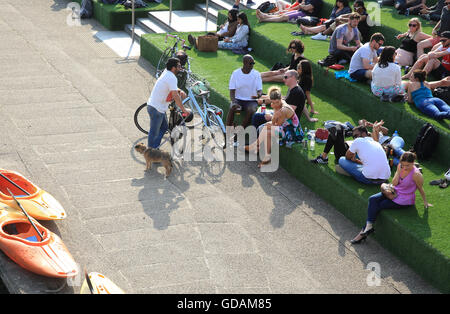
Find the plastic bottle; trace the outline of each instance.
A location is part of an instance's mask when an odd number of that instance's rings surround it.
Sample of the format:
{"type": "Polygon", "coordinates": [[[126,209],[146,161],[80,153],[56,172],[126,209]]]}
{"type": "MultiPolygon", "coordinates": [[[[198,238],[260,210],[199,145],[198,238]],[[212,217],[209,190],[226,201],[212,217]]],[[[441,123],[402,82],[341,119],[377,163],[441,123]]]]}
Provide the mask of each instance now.
{"type": "Polygon", "coordinates": [[[266,112],[266,107],[264,103],[263,103],[261,107],[261,113],[265,114],[266,112]]]}
{"type": "Polygon", "coordinates": [[[398,132],[396,129],[395,132],[394,132],[392,137],[398,136],[398,132]]]}
{"type": "Polygon", "coordinates": [[[313,151],[315,150],[315,137],[313,134],[310,141],[310,150],[313,151]]]}
{"type": "Polygon", "coordinates": [[[308,131],[307,127],[305,127],[304,134],[304,136],[302,140],[302,145],[304,149],[307,149],[307,141],[308,131]]]}

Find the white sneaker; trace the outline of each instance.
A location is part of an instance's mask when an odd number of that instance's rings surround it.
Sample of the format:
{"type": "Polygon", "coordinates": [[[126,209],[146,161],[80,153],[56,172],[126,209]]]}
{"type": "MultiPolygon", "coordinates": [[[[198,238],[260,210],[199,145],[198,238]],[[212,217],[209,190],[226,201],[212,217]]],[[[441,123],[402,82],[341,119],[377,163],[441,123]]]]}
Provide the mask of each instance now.
{"type": "Polygon", "coordinates": [[[323,33],[319,33],[311,37],[311,39],[316,40],[327,40],[327,36],[322,34],[323,33]]]}

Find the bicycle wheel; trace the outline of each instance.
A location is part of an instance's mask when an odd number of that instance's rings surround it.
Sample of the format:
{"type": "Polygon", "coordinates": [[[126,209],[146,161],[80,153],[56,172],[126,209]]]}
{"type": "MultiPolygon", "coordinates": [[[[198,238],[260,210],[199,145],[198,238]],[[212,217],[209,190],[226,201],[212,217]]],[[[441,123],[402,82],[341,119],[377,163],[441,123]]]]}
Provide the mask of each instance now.
{"type": "Polygon", "coordinates": [[[166,65],[168,60],[172,55],[172,49],[171,47],[167,47],[162,54],[158,62],[156,70],[156,78],[160,78],[159,77],[166,68],[166,65]]]}
{"type": "Polygon", "coordinates": [[[181,157],[185,151],[186,145],[187,129],[184,124],[178,125],[178,119],[177,115],[178,115],[177,109],[175,109],[170,112],[168,124],[169,128],[169,133],[170,141],[172,148],[172,156],[181,157]]]}
{"type": "Polygon", "coordinates": [[[207,114],[208,126],[207,126],[210,133],[215,143],[219,148],[224,149],[226,146],[226,138],[225,127],[222,120],[218,114],[214,111],[208,109],[207,114]]]}
{"type": "Polygon", "coordinates": [[[140,106],[137,109],[134,115],[134,122],[136,126],[139,130],[145,134],[149,134],[148,133],[150,126],[150,119],[147,110],[147,103],[145,103],[140,106]]]}
{"type": "Polygon", "coordinates": [[[192,112],[194,116],[192,120],[190,122],[186,122],[185,125],[190,129],[194,128],[194,127],[198,126],[203,123],[202,119],[195,106],[189,96],[183,100],[183,106],[188,109],[192,112]]]}

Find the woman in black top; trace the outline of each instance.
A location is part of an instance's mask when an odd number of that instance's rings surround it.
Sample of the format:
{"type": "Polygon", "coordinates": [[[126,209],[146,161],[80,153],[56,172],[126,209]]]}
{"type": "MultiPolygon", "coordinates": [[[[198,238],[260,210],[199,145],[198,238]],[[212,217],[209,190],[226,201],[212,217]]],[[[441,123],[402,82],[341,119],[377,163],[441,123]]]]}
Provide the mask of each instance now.
{"type": "Polygon", "coordinates": [[[311,90],[313,83],[313,79],[312,68],[310,62],[307,60],[303,60],[298,64],[297,71],[299,75],[299,85],[302,89],[306,97],[307,103],[309,105],[310,109],[310,114],[318,114],[318,112],[314,110],[314,104],[311,98],[311,90]]]}
{"type": "Polygon", "coordinates": [[[416,57],[417,49],[417,45],[419,41],[425,40],[432,37],[432,36],[426,34],[421,31],[421,21],[417,18],[413,18],[409,20],[408,25],[409,28],[407,32],[398,35],[395,37],[399,40],[402,39],[401,45],[397,50],[397,55],[394,62],[401,66],[412,66],[416,57]]]}
{"type": "Polygon", "coordinates": [[[290,43],[287,50],[287,53],[291,52],[292,54],[290,64],[286,67],[282,68],[278,70],[265,72],[261,73],[262,82],[283,82],[284,73],[288,70],[296,70],[298,65],[300,61],[306,59],[303,55],[304,49],[304,45],[301,40],[297,39],[293,39],[290,43]]]}

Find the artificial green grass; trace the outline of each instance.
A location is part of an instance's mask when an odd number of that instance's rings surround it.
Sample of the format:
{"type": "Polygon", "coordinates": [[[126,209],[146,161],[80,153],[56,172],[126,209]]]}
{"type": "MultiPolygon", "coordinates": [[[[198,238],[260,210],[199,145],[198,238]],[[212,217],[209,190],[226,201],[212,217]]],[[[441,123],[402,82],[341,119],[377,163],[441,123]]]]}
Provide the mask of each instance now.
{"type": "MultiPolygon", "coordinates": [[[[448,232],[448,226],[450,222],[450,213],[447,208],[446,190],[427,185],[429,181],[441,177],[447,166],[434,161],[421,163],[424,171],[425,187],[428,201],[435,206],[425,212],[420,194],[417,198],[417,207],[399,211],[383,211],[377,222],[377,239],[418,272],[444,291],[450,291],[449,279],[450,273],[449,257],[450,253],[450,238],[448,232]]],[[[367,200],[370,195],[379,192],[379,187],[362,185],[353,179],[335,173],[333,160],[334,156],[330,154],[329,166],[312,165],[308,160],[318,155],[323,149],[323,144],[317,144],[314,152],[303,150],[300,145],[294,145],[292,149],[281,148],[281,165],[291,173],[332,204],[356,224],[362,225],[366,219],[367,200]]],[[[229,103],[228,81],[232,71],[242,66],[242,55],[236,55],[229,51],[220,50],[215,53],[204,53],[193,50],[187,52],[190,57],[192,71],[208,81],[211,91],[211,103],[223,108],[226,116],[229,103]]],[[[372,121],[374,117],[361,115],[351,107],[313,88],[313,99],[320,121],[316,123],[306,122],[305,118],[301,117],[301,125],[310,129],[321,127],[324,120],[350,121],[354,126],[361,117],[372,121]]],[[[155,65],[165,45],[161,39],[163,35],[143,35],[141,42],[141,55],[155,65]]],[[[256,56],[255,69],[261,72],[267,71],[271,65],[256,56]]],[[[274,83],[264,83],[264,92],[268,87],[274,83]]],[[[188,34],[178,34],[184,38],[188,34]]],[[[389,122],[389,117],[384,117],[385,121],[389,122]]],[[[286,93],[286,86],[281,89],[286,93]]]]}
{"type": "MultiPolygon", "coordinates": [[[[269,67],[277,62],[289,63],[289,56],[286,52],[286,48],[291,40],[299,37],[305,44],[305,56],[311,61],[316,82],[316,90],[335,97],[339,101],[348,105],[362,115],[370,116],[377,120],[381,117],[389,117],[386,122],[389,128],[401,130],[406,140],[413,143],[420,129],[424,123],[429,122],[435,126],[441,135],[440,141],[433,156],[443,162],[450,158],[450,134],[448,120],[437,121],[423,114],[413,105],[406,103],[383,103],[371,93],[369,84],[353,83],[343,79],[338,80],[334,79],[334,71],[317,65],[317,61],[327,56],[328,52],[329,41],[319,41],[313,40],[308,36],[292,37],[291,32],[299,29],[296,25],[285,23],[258,23],[253,10],[246,10],[252,29],[250,37],[250,45],[254,50],[253,54],[264,60],[269,67]]],[[[226,11],[220,11],[218,23],[222,22],[225,18],[226,11]]],[[[397,18],[406,24],[408,18],[395,13],[397,18]]]]}

